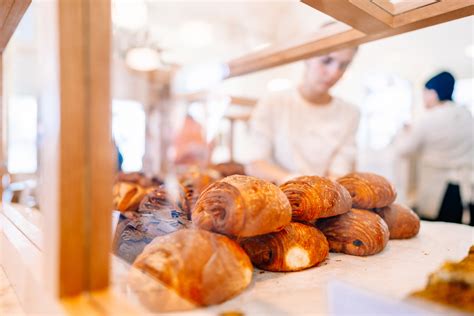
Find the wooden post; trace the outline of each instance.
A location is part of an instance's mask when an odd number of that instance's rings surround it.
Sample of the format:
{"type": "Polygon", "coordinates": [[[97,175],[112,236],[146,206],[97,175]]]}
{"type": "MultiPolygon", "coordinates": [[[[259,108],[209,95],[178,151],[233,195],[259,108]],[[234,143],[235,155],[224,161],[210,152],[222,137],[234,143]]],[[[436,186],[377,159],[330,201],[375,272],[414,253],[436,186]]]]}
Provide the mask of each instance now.
{"type": "Polygon", "coordinates": [[[234,143],[235,125],[235,120],[232,118],[229,119],[230,124],[229,139],[229,144],[230,158],[230,162],[234,162],[234,157],[235,159],[234,152],[234,143]]]}
{"type": "Polygon", "coordinates": [[[0,53],[0,202],[2,202],[3,192],[3,182],[2,184],[3,175],[7,172],[6,167],[6,115],[4,98],[3,73],[3,54],[0,53]]]}
{"type": "Polygon", "coordinates": [[[55,34],[49,39],[53,42],[56,34],[58,47],[52,44],[49,58],[56,58],[56,51],[59,57],[59,65],[51,63],[53,73],[59,73],[59,83],[53,75],[52,84],[43,98],[42,111],[44,130],[40,171],[41,180],[42,208],[46,220],[44,233],[47,280],[53,282],[48,286],[61,298],[77,295],[85,291],[107,288],[109,281],[109,265],[111,230],[112,186],[114,167],[111,128],[110,77],[110,51],[111,31],[110,0],[88,0],[82,1],[56,0],[51,7],[53,13],[49,22],[55,34]]]}

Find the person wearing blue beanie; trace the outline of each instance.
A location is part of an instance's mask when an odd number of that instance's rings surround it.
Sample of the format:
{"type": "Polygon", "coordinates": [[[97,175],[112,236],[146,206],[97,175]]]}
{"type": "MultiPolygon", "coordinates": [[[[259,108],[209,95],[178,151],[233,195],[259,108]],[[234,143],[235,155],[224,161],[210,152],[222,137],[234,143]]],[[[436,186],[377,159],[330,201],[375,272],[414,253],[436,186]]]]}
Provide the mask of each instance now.
{"type": "Polygon", "coordinates": [[[425,87],[428,91],[432,93],[436,93],[437,101],[452,101],[452,96],[454,89],[455,79],[451,73],[445,71],[436,75],[426,82],[425,87]]]}
{"type": "Polygon", "coordinates": [[[426,110],[420,119],[402,133],[396,143],[397,152],[401,156],[414,156],[417,160],[416,208],[422,219],[459,223],[463,222],[464,208],[470,208],[470,225],[474,225],[474,207],[473,203],[474,193],[474,159],[474,120],[471,113],[465,107],[455,104],[452,99],[455,82],[453,75],[448,72],[441,72],[430,79],[426,82],[423,97],[426,110]]]}

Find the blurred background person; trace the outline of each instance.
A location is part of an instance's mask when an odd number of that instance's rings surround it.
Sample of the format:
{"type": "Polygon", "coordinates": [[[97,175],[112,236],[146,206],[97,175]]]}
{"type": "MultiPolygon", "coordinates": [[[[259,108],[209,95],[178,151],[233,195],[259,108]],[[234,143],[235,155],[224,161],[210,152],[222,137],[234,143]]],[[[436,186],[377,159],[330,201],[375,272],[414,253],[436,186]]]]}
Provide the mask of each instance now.
{"type": "Polygon", "coordinates": [[[213,149],[213,143],[207,143],[204,129],[191,115],[187,114],[182,127],[178,132],[174,139],[174,145],[176,153],[174,164],[182,166],[193,166],[206,167],[209,163],[210,159],[210,155],[213,149]]]}
{"type": "Polygon", "coordinates": [[[256,151],[251,154],[246,170],[247,173],[276,183],[281,183],[293,177],[301,175],[314,175],[327,176],[335,178],[354,170],[356,155],[356,133],[358,128],[360,113],[356,107],[330,94],[330,90],[342,77],[357,52],[357,48],[348,48],[325,55],[311,58],[305,61],[305,70],[302,82],[298,87],[267,94],[260,100],[252,114],[250,122],[251,146],[256,151]]]}
{"type": "Polygon", "coordinates": [[[454,103],[452,98],[455,82],[454,76],[447,72],[441,72],[426,82],[423,97],[426,110],[422,117],[411,126],[406,126],[399,136],[395,144],[398,154],[403,157],[415,157],[417,161],[416,208],[421,217],[425,219],[458,223],[462,222],[463,211],[465,207],[470,208],[470,225],[474,225],[473,192],[474,136],[473,132],[474,122],[472,115],[467,109],[454,103]]]}

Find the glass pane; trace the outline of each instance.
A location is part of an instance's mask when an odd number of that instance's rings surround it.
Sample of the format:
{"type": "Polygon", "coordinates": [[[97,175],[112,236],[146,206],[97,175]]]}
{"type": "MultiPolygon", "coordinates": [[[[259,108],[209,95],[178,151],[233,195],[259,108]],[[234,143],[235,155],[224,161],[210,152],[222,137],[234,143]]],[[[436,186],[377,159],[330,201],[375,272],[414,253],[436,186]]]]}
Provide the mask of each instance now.
{"type": "Polygon", "coordinates": [[[36,194],[38,162],[38,135],[39,119],[38,100],[39,90],[38,71],[39,65],[37,61],[38,45],[36,41],[38,32],[35,26],[37,19],[37,13],[34,6],[30,6],[23,17],[3,53],[3,90],[7,116],[6,125],[6,164],[8,174],[3,177],[2,183],[4,188],[3,201],[19,203],[29,207],[36,207],[38,203],[38,198],[36,194]]]}
{"type": "Polygon", "coordinates": [[[8,172],[14,174],[21,173],[35,173],[37,169],[37,148],[36,144],[37,132],[37,103],[35,98],[31,96],[16,96],[10,98],[8,104],[8,142],[8,172]]]}

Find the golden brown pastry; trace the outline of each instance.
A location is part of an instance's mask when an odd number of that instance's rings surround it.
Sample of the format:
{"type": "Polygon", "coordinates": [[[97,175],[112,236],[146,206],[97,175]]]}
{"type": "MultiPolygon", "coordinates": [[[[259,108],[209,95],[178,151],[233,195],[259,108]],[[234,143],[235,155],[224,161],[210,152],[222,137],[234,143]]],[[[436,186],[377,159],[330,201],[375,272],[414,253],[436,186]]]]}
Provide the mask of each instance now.
{"type": "Polygon", "coordinates": [[[116,209],[123,213],[132,212],[136,211],[141,201],[147,193],[147,190],[141,186],[136,184],[125,182],[119,182],[114,185],[113,189],[114,203],[116,209]]]}
{"type": "Polygon", "coordinates": [[[244,237],[250,237],[270,233],[280,230],[291,221],[291,208],[286,196],[278,187],[271,183],[254,177],[239,175],[234,175],[225,178],[210,185],[201,195],[192,213],[192,222],[199,228],[222,233],[228,235],[244,237]]]}
{"type": "Polygon", "coordinates": [[[179,176],[180,192],[180,196],[178,204],[183,211],[187,214],[190,219],[191,212],[195,205],[201,193],[212,183],[219,179],[219,175],[215,172],[208,170],[201,170],[192,168],[179,176]]]}
{"type": "Polygon", "coordinates": [[[245,175],[245,170],[244,165],[240,164],[241,163],[234,162],[230,162],[220,163],[212,166],[212,170],[213,169],[217,171],[224,177],[237,174],[241,175],[245,175]]]}
{"type": "Polygon", "coordinates": [[[257,267],[264,270],[280,272],[302,270],[313,266],[321,262],[327,257],[329,249],[327,240],[323,234],[316,228],[300,223],[292,222],[279,231],[274,233],[243,239],[240,243],[249,256],[253,264],[257,267]]]}
{"type": "Polygon", "coordinates": [[[400,204],[394,203],[389,206],[382,208],[374,210],[377,214],[381,216],[386,223],[389,229],[390,233],[390,239],[404,239],[411,238],[417,235],[419,231],[420,227],[420,220],[418,216],[414,211],[407,207],[400,204]]]}
{"type": "Polygon", "coordinates": [[[220,303],[238,294],[250,284],[253,270],[249,258],[239,245],[225,236],[202,230],[184,229],[168,235],[155,238],[145,249],[132,265],[138,269],[132,269],[129,281],[130,285],[144,304],[156,311],[168,311],[185,309],[195,306],[203,306],[220,303]],[[184,300],[178,301],[176,295],[184,300]]]}
{"type": "Polygon", "coordinates": [[[317,220],[316,227],[320,229],[326,237],[329,243],[330,250],[336,252],[340,252],[352,255],[361,256],[366,256],[375,254],[383,250],[389,239],[389,231],[387,225],[380,216],[370,211],[354,209],[339,216],[317,220]]]}
{"type": "Polygon", "coordinates": [[[349,194],[346,189],[336,182],[323,177],[313,176],[302,176],[291,180],[279,186],[287,196],[292,208],[292,221],[314,222],[318,218],[322,218],[334,216],[350,211],[352,202],[349,194]]]}
{"type": "Polygon", "coordinates": [[[428,284],[425,289],[411,294],[412,297],[424,299],[459,309],[467,312],[474,313],[474,246],[471,246],[467,257],[459,262],[446,262],[440,269],[429,276],[428,284]]]}
{"type": "Polygon", "coordinates": [[[396,195],[396,191],[392,184],[384,177],[372,173],[354,172],[336,180],[348,190],[352,198],[352,207],[362,209],[382,208],[391,204],[395,201],[396,195]]]}

